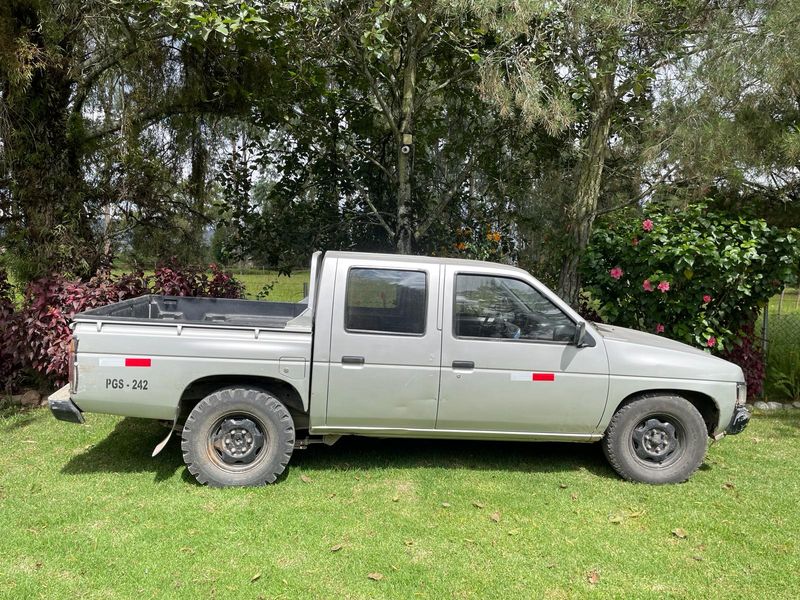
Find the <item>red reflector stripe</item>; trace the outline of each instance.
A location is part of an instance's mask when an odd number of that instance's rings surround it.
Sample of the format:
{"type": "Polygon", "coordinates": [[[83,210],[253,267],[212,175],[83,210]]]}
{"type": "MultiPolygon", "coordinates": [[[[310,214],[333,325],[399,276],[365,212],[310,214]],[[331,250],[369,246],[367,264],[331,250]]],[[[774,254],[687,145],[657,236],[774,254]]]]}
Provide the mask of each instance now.
{"type": "Polygon", "coordinates": [[[532,381],[554,381],[554,373],[532,373],[532,381]]]}
{"type": "Polygon", "coordinates": [[[125,367],[151,367],[151,358],[125,358],[125,367]]]}

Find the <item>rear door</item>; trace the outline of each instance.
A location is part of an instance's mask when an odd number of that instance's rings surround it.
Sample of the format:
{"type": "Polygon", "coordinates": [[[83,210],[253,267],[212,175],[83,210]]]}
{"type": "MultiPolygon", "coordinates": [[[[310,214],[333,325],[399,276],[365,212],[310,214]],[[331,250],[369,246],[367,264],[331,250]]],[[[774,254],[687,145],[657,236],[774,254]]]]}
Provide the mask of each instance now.
{"type": "Polygon", "coordinates": [[[441,349],[441,331],[436,322],[439,290],[439,266],[434,264],[415,264],[402,261],[338,258],[332,314],[326,426],[347,428],[416,429],[434,429],[438,398],[441,349]]]}

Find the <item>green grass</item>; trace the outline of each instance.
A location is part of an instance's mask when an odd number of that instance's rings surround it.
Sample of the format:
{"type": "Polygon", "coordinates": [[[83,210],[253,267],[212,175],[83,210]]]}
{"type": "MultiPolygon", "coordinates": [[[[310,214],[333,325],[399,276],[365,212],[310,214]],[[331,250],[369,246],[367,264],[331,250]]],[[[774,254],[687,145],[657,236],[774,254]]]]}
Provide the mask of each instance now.
{"type": "Polygon", "coordinates": [[[800,289],[796,288],[786,288],[782,304],[780,294],[772,297],[769,302],[769,306],[770,316],[777,315],[779,310],[781,314],[800,313],[800,289]]]}
{"type": "Polygon", "coordinates": [[[156,423],[90,414],[87,427],[57,422],[43,409],[30,412],[5,412],[0,418],[4,448],[0,458],[0,597],[9,598],[523,598],[612,597],[637,598],[794,597],[799,589],[796,570],[800,546],[800,421],[797,416],[757,417],[746,432],[711,447],[705,464],[686,485],[655,487],[622,482],[608,468],[597,445],[581,445],[346,439],[334,446],[297,451],[284,477],[275,485],[254,489],[210,489],[196,485],[183,467],[178,444],[173,440],[161,456],[151,459],[149,453],[166,431],[156,423]],[[684,540],[671,533],[678,528],[687,532],[684,540]],[[368,573],[382,573],[381,581],[369,580],[368,573]],[[593,571],[600,579],[594,586],[587,579],[593,571]]]}

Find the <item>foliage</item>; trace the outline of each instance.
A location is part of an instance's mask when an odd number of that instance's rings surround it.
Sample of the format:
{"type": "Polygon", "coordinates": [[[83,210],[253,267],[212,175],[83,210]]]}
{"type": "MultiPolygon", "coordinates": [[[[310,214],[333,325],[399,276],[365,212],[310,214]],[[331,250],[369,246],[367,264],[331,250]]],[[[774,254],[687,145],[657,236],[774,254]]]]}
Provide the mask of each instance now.
{"type": "Polygon", "coordinates": [[[737,339],[720,353],[721,357],[742,367],[747,385],[748,396],[752,398],[760,397],[764,391],[765,369],[765,358],[763,350],[759,344],[753,322],[743,326],[737,339]]]}
{"type": "Polygon", "coordinates": [[[142,272],[124,274],[116,277],[104,272],[84,282],[59,275],[34,280],[26,285],[21,307],[15,311],[8,297],[8,287],[4,275],[0,273],[0,330],[3,334],[0,355],[4,356],[1,387],[9,387],[28,371],[41,381],[61,386],[67,379],[68,348],[71,340],[70,320],[75,314],[111,303],[149,293],[184,296],[206,296],[232,298],[242,298],[244,293],[244,285],[216,264],[212,264],[210,277],[195,267],[182,267],[173,262],[159,268],[153,276],[146,278],[142,272]]]}
{"type": "MultiPolygon", "coordinates": [[[[772,374],[772,379],[774,387],[783,392],[788,399],[795,401],[800,400],[800,370],[796,369],[786,372],[774,367],[772,374]]],[[[800,360],[800,355],[793,351],[792,357],[795,361],[800,360]]]]}
{"type": "Polygon", "coordinates": [[[500,223],[496,225],[476,223],[472,222],[470,226],[462,226],[456,232],[456,240],[451,249],[444,249],[446,254],[453,254],[457,256],[471,259],[498,262],[506,262],[513,257],[516,250],[513,239],[507,227],[500,223]]]}
{"type": "Polygon", "coordinates": [[[174,257],[173,257],[157,268],[152,278],[151,293],[163,295],[228,298],[244,298],[244,285],[215,263],[209,264],[210,276],[200,267],[183,265],[174,257]]]}
{"type": "Polygon", "coordinates": [[[9,390],[14,384],[15,375],[18,371],[18,362],[14,350],[9,329],[15,310],[12,293],[12,289],[8,281],[7,274],[4,270],[0,270],[0,394],[9,390]]]}
{"type": "Polygon", "coordinates": [[[797,101],[797,91],[800,87],[800,39],[796,34],[800,2],[796,0],[769,0],[764,2],[738,3],[734,9],[721,12],[705,31],[706,46],[680,66],[680,77],[665,78],[661,91],[658,128],[669,133],[662,148],[665,163],[677,167],[674,179],[682,184],[663,190],[664,197],[679,205],[694,201],[699,195],[711,193],[735,210],[745,207],[755,208],[773,224],[800,227],[800,182],[797,167],[800,156],[800,105],[797,101]]]}
{"type": "Polygon", "coordinates": [[[768,348],[767,365],[768,375],[765,388],[768,400],[800,400],[800,346],[797,341],[800,337],[800,313],[779,314],[771,308],[768,317],[768,348]]]}
{"type": "MultiPolygon", "coordinates": [[[[77,313],[124,299],[126,294],[117,289],[113,281],[105,277],[96,277],[86,282],[70,280],[58,274],[48,278],[41,278],[27,284],[21,309],[12,316],[6,330],[15,362],[38,375],[42,380],[49,381],[61,386],[67,379],[68,348],[71,338],[69,319],[77,313]]],[[[125,291],[136,288],[126,282],[125,291]]]]}
{"type": "Polygon", "coordinates": [[[586,291],[597,304],[599,311],[606,321],[658,333],[692,344],[717,350],[731,349],[767,301],[786,284],[795,280],[800,259],[800,248],[797,231],[783,232],[766,224],[762,219],[733,216],[709,210],[701,203],[682,211],[674,211],[656,206],[647,208],[644,220],[632,213],[624,219],[617,219],[595,233],[583,264],[586,291]]]}

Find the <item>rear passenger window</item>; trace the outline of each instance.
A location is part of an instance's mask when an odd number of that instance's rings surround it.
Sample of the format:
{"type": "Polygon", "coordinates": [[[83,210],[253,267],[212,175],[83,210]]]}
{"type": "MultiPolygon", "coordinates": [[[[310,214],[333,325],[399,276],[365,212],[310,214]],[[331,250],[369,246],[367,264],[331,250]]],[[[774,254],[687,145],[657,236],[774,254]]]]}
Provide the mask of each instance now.
{"type": "Polygon", "coordinates": [[[345,329],[350,331],[377,332],[417,335],[424,335],[427,291],[427,280],[425,272],[415,271],[380,269],[352,268],[348,273],[345,308],[345,329]]]}

